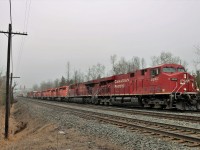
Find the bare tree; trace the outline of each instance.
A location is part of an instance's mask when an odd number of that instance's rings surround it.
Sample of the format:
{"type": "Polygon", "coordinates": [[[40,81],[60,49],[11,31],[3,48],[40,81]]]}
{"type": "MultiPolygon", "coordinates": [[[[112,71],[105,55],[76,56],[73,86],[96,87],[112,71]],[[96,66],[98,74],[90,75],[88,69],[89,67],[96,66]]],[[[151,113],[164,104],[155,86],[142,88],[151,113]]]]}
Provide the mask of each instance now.
{"type": "Polygon", "coordinates": [[[112,55],[111,57],[112,71],[113,74],[122,74],[130,72],[133,72],[141,68],[142,65],[143,69],[146,65],[146,63],[143,57],[141,60],[140,58],[136,56],[132,57],[132,59],[131,60],[127,60],[123,57],[121,57],[119,61],[117,61],[117,57],[116,55],[112,55]]]}
{"type": "Polygon", "coordinates": [[[54,88],[54,82],[51,81],[50,80],[46,82],[46,81],[44,81],[40,83],[40,86],[36,85],[33,86],[33,89],[36,89],[37,90],[38,87],[38,90],[46,90],[50,88],[54,88]],[[37,88],[34,88],[37,87],[37,88]],[[35,87],[34,86],[35,86],[35,87]]]}
{"type": "Polygon", "coordinates": [[[74,72],[73,82],[74,81],[73,83],[78,83],[78,71],[76,69],[74,72]]]}
{"type": "Polygon", "coordinates": [[[200,71],[198,70],[196,70],[196,74],[195,79],[198,87],[200,87],[200,71]]]}
{"type": "Polygon", "coordinates": [[[198,87],[200,87],[200,46],[195,46],[195,50],[196,58],[195,57],[194,63],[196,74],[196,82],[198,87]]]}
{"type": "Polygon", "coordinates": [[[119,61],[117,61],[117,55],[115,54],[110,57],[112,66],[112,74],[120,74],[126,72],[127,68],[130,68],[130,64],[129,66],[124,57],[121,57],[119,61]]]}
{"type": "Polygon", "coordinates": [[[84,82],[85,80],[85,74],[80,71],[78,73],[78,80],[79,84],[80,82],[84,82]]]}
{"type": "Polygon", "coordinates": [[[127,72],[127,71],[129,68],[129,63],[124,59],[126,58],[122,57],[121,58],[118,63],[116,67],[118,68],[116,69],[118,74],[128,73],[127,72]]]}
{"type": "Polygon", "coordinates": [[[55,88],[59,86],[60,82],[59,79],[56,79],[54,82],[53,88],[54,86],[55,88]]]}
{"type": "Polygon", "coordinates": [[[87,72],[85,76],[86,77],[86,81],[92,80],[92,79],[91,75],[92,77],[91,72],[91,68],[89,67],[87,72]]]}
{"type": "Polygon", "coordinates": [[[35,92],[36,91],[39,90],[39,86],[36,84],[34,84],[32,88],[35,92]]]}
{"type": "Polygon", "coordinates": [[[98,78],[102,78],[104,76],[105,72],[105,66],[99,63],[96,65],[96,69],[98,78]]]}
{"type": "Polygon", "coordinates": [[[140,62],[140,58],[135,56],[136,57],[131,58],[133,59],[133,62],[135,69],[140,69],[140,64],[141,66],[140,62]]]}
{"type": "MultiPolygon", "coordinates": [[[[40,90],[46,90],[48,88],[45,81],[44,81],[40,83],[40,90]]],[[[34,85],[33,88],[33,90],[37,90],[38,86],[37,88],[37,85],[34,85]]]]}
{"type": "Polygon", "coordinates": [[[176,64],[180,64],[184,66],[186,69],[187,65],[187,62],[183,60],[178,56],[172,56],[174,55],[170,52],[160,52],[162,53],[158,56],[155,56],[151,57],[152,62],[152,66],[156,66],[156,65],[169,63],[176,64]]]}
{"type": "Polygon", "coordinates": [[[5,75],[3,78],[3,70],[4,69],[0,68],[0,105],[4,103],[5,101],[6,100],[2,97],[4,97],[5,85],[6,80],[5,75]],[[3,102],[3,100],[4,100],[4,101],[3,102]]]}
{"type": "Polygon", "coordinates": [[[152,65],[152,66],[156,66],[156,65],[160,64],[160,60],[159,56],[153,56],[151,57],[152,65]]]}
{"type": "Polygon", "coordinates": [[[115,74],[115,70],[116,68],[115,67],[117,59],[117,55],[115,54],[113,55],[111,55],[110,58],[112,66],[112,70],[113,74],[115,74]]]}
{"type": "Polygon", "coordinates": [[[99,63],[97,65],[93,65],[89,70],[90,71],[89,74],[88,73],[90,79],[94,80],[95,79],[102,78],[104,76],[105,72],[105,66],[99,63]]]}
{"type": "Polygon", "coordinates": [[[0,68],[0,88],[3,83],[3,77],[2,76],[3,72],[0,68]]]}
{"type": "Polygon", "coordinates": [[[68,60],[67,65],[67,83],[69,86],[70,82],[70,62],[68,60]]]}
{"type": "Polygon", "coordinates": [[[200,60],[200,46],[196,46],[195,49],[195,51],[196,57],[194,61],[194,65],[196,70],[199,70],[200,60]]]}
{"type": "Polygon", "coordinates": [[[141,61],[141,69],[147,68],[146,67],[146,62],[144,58],[142,58],[141,61]]]}
{"type": "Polygon", "coordinates": [[[66,79],[62,76],[60,81],[59,86],[65,86],[66,84],[66,79]]]}
{"type": "Polygon", "coordinates": [[[10,96],[11,103],[11,107],[14,102],[14,90],[17,85],[17,83],[15,81],[14,84],[11,88],[11,94],[10,92],[11,96],[10,94],[11,98],[10,96]]]}

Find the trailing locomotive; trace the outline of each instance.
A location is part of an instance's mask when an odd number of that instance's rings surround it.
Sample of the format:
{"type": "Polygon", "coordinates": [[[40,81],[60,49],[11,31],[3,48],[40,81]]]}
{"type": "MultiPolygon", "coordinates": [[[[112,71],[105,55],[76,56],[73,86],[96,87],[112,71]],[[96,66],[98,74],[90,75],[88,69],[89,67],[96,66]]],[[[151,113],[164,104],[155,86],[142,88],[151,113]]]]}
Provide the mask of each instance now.
{"type": "Polygon", "coordinates": [[[26,95],[33,98],[53,100],[56,99],[65,100],[69,102],[76,102],[97,104],[108,105],[136,105],[141,107],[160,108],[167,109],[190,110],[200,110],[200,99],[197,95],[199,90],[197,87],[194,77],[185,71],[184,67],[180,65],[176,64],[165,64],[153,67],[139,70],[130,73],[111,76],[90,81],[56,88],[43,91],[36,91],[30,92],[26,95]]]}

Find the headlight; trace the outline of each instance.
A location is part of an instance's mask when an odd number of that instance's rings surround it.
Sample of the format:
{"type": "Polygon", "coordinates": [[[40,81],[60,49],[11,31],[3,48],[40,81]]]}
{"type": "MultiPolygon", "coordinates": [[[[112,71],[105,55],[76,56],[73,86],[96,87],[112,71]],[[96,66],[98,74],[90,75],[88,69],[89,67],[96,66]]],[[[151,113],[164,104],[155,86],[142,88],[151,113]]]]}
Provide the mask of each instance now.
{"type": "Polygon", "coordinates": [[[187,78],[187,74],[184,74],[184,79],[186,79],[187,78]]]}

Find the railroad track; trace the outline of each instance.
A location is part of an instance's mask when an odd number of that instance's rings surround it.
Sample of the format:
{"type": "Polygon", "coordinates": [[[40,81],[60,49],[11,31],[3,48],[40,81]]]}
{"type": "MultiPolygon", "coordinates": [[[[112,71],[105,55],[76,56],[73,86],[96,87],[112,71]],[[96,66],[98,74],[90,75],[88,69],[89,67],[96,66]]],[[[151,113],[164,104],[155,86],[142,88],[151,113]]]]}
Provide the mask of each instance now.
{"type": "MultiPolygon", "coordinates": [[[[151,111],[139,110],[123,108],[120,108],[108,106],[89,105],[78,104],[70,103],[70,105],[75,106],[87,108],[110,111],[124,113],[132,115],[140,115],[154,117],[163,119],[167,119],[183,121],[187,122],[196,123],[200,123],[200,117],[196,116],[187,115],[183,115],[170,113],[157,112],[151,111]]],[[[51,102],[59,103],[61,102],[58,102],[53,101],[51,102]]],[[[65,105],[64,103],[61,104],[65,105]]],[[[68,102],[67,104],[69,104],[68,102]]]]}
{"type": "Polygon", "coordinates": [[[76,108],[67,107],[66,105],[57,104],[49,102],[31,100],[30,101],[48,106],[48,108],[50,107],[59,109],[59,111],[70,112],[70,114],[73,114],[77,116],[77,115],[83,118],[90,119],[99,120],[99,121],[111,124],[116,125],[121,128],[124,128],[131,131],[136,132],[141,132],[146,135],[147,134],[151,136],[155,136],[161,138],[165,140],[172,140],[190,147],[200,147],[200,129],[191,128],[168,124],[153,122],[146,121],[142,120],[118,116],[102,113],[95,112],[90,110],[84,110],[76,108]]]}
{"type": "MultiPolygon", "coordinates": [[[[131,109],[118,108],[114,107],[116,108],[111,107],[107,107],[95,106],[97,107],[92,107],[92,109],[99,109],[103,110],[112,111],[123,113],[126,113],[132,115],[138,115],[149,116],[158,118],[167,119],[183,121],[188,122],[196,123],[200,123],[200,117],[196,116],[186,115],[173,114],[171,113],[169,114],[150,111],[146,111],[131,109]]],[[[88,108],[90,108],[89,106],[88,108]]]]}

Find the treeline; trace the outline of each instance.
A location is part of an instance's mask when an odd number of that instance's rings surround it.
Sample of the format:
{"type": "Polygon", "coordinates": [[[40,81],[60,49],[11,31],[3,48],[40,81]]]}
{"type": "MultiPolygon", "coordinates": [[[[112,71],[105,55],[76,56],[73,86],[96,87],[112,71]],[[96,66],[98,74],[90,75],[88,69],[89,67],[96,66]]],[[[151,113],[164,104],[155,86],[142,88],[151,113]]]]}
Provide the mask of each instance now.
{"type": "Polygon", "coordinates": [[[5,85],[6,79],[4,75],[3,77],[3,70],[4,69],[0,68],[0,104],[3,104],[3,102],[5,95],[5,85]]]}
{"type": "Polygon", "coordinates": [[[194,64],[196,72],[195,75],[196,73],[196,78],[197,86],[200,87],[200,46],[198,46],[194,49],[196,49],[195,54],[196,54],[196,58],[194,60],[194,64]]]}
{"type": "MultiPolygon", "coordinates": [[[[67,63],[66,68],[66,73],[65,78],[63,75],[60,79],[56,79],[53,81],[44,81],[38,85],[37,84],[33,86],[33,90],[44,90],[61,86],[79,83],[104,77],[109,76],[131,72],[133,72],[139,69],[142,69],[147,67],[147,65],[145,60],[146,59],[135,56],[128,60],[123,57],[118,58],[118,56],[114,54],[115,55],[110,56],[110,61],[112,68],[106,72],[106,69],[105,65],[98,63],[95,65],[90,66],[88,69],[85,73],[80,71],[81,70],[74,70],[72,73],[71,68],[72,68],[70,62],[67,63]]],[[[151,65],[149,66],[155,66],[160,64],[169,63],[174,63],[183,65],[187,70],[187,62],[176,56],[173,56],[173,54],[169,52],[161,52],[161,54],[160,55],[151,57],[151,65]]]]}

